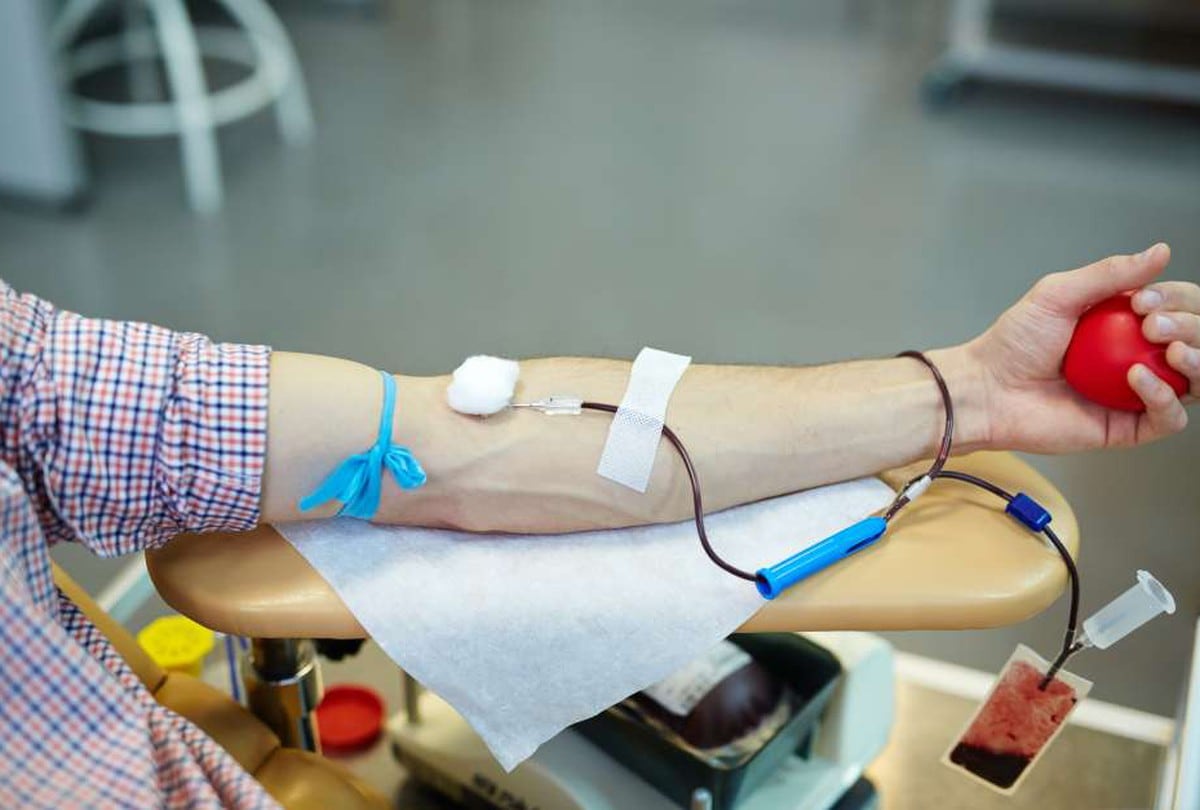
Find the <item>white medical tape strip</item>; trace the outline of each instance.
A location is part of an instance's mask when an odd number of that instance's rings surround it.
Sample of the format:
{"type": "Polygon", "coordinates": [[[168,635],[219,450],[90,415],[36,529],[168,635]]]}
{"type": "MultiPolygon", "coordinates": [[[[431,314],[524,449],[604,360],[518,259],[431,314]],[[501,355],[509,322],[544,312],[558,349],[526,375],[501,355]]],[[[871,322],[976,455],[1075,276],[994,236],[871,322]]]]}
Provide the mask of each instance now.
{"type": "Polygon", "coordinates": [[[648,486],[671,394],[692,358],[646,347],[642,349],[633,364],[627,389],[611,424],[597,471],[602,476],[639,492],[645,492],[648,486]]]}

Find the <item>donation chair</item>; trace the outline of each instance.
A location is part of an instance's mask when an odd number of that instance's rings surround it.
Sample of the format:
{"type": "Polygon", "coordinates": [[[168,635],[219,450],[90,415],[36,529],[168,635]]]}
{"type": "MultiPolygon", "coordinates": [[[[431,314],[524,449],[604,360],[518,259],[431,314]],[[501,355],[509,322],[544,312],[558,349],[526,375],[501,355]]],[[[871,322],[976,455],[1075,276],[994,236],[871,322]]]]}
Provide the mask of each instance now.
{"type": "Polygon", "coordinates": [[[158,666],[123,627],[110,617],[58,566],[53,565],[54,582],[103,633],[159,702],[193,722],[219,744],[287,810],[386,810],[390,805],[385,798],[342,766],[311,752],[282,746],[279,737],[253,714],[222,692],[187,674],[165,671],[158,666]]]}

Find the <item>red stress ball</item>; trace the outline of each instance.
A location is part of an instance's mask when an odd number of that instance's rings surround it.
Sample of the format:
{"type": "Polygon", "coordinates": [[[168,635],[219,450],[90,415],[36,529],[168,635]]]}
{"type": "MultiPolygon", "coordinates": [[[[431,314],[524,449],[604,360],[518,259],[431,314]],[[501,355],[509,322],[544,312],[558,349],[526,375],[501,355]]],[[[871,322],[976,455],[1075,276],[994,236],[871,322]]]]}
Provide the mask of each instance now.
{"type": "Polygon", "coordinates": [[[1187,393],[1189,380],[1169,366],[1166,359],[1166,344],[1151,343],[1142,333],[1142,318],[1132,308],[1132,293],[1125,292],[1104,300],[1091,308],[1080,318],[1064,358],[1063,373],[1068,383],[1082,396],[1104,407],[1140,413],[1145,410],[1144,404],[1127,382],[1127,372],[1135,363],[1141,363],[1170,385],[1179,396],[1187,393]]]}

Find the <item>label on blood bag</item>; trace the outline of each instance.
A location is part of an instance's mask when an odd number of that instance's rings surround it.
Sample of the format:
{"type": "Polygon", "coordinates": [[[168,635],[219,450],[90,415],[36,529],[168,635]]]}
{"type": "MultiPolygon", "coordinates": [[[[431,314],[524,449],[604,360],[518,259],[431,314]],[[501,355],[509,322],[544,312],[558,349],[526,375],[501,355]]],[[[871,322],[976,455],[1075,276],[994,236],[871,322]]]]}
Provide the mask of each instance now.
{"type": "Polygon", "coordinates": [[[710,651],[663,680],[644,690],[644,694],[673,714],[685,718],[692,710],[713,688],[730,675],[752,662],[751,657],[732,642],[723,641],[710,651]]]}
{"type": "Polygon", "coordinates": [[[1067,718],[1092,687],[1093,683],[1061,669],[1043,691],[1039,688],[1050,664],[1028,647],[1019,644],[998,677],[984,702],[942,758],[942,762],[995,791],[1007,795],[1014,793],[1041,756],[1065,725],[1067,718]]]}

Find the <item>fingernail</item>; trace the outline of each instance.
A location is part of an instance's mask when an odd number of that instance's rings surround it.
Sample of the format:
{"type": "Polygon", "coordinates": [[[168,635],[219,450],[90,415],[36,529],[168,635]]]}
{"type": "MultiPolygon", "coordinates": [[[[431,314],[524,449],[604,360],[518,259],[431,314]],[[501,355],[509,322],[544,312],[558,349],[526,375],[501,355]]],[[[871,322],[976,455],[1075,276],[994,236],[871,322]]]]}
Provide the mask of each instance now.
{"type": "Polygon", "coordinates": [[[1155,256],[1156,252],[1163,247],[1164,243],[1158,242],[1145,249],[1139,256],[1140,259],[1147,260],[1155,256]]]}
{"type": "Polygon", "coordinates": [[[1160,314],[1153,315],[1153,325],[1156,332],[1161,336],[1170,336],[1174,330],[1174,322],[1167,316],[1160,314]]]}
{"type": "Polygon", "coordinates": [[[1156,290],[1151,289],[1147,289],[1140,292],[1137,297],[1139,306],[1145,311],[1149,311],[1157,308],[1163,304],[1163,297],[1161,293],[1156,290]]]}
{"type": "Polygon", "coordinates": [[[1184,353],[1182,359],[1183,363],[1189,370],[1196,371],[1200,371],[1200,350],[1192,348],[1188,348],[1184,353]]]}
{"type": "Polygon", "coordinates": [[[1133,367],[1134,383],[1140,387],[1150,386],[1153,381],[1153,376],[1149,369],[1143,365],[1139,364],[1133,367]]]}

